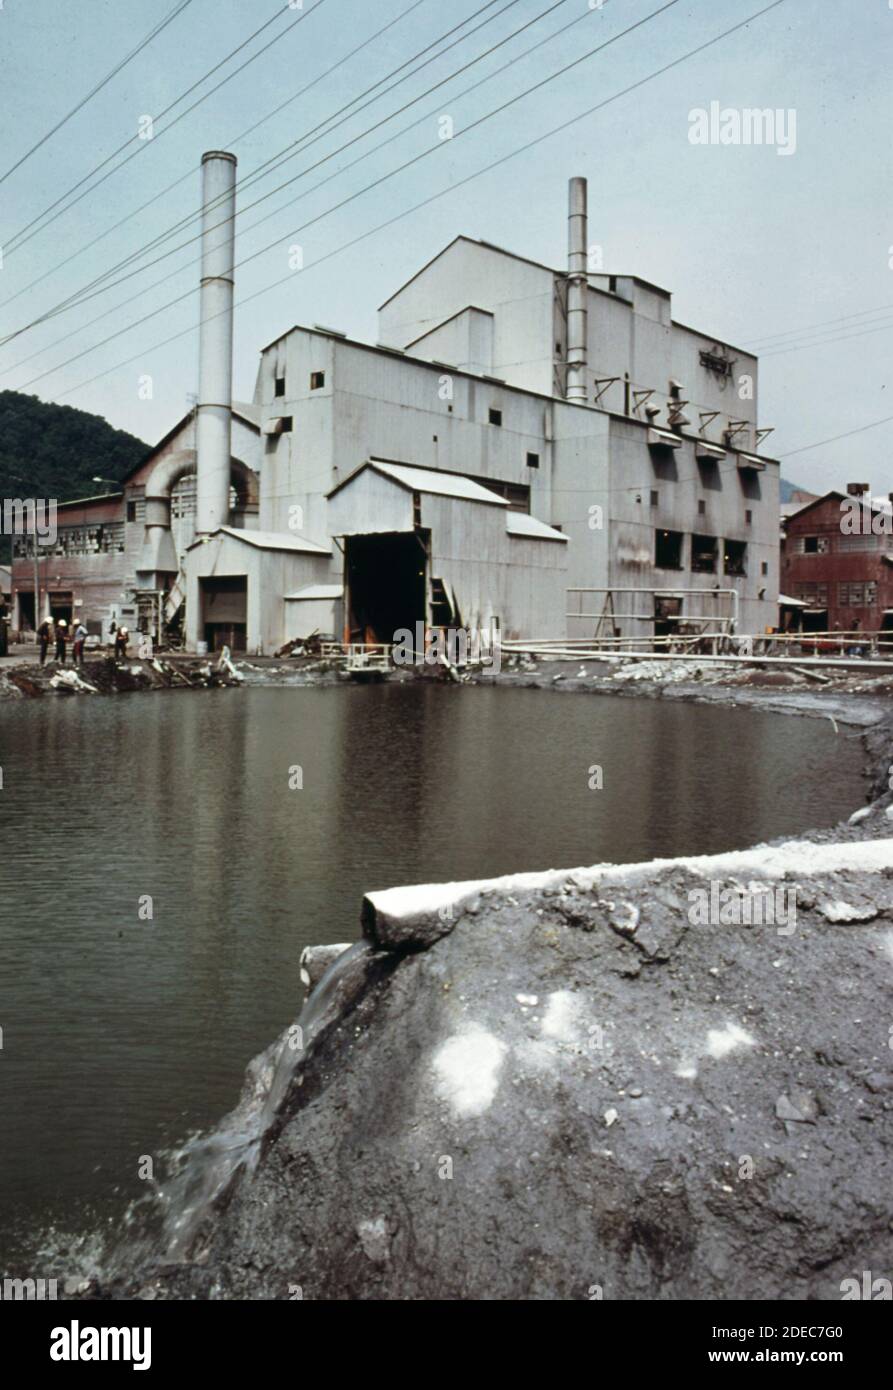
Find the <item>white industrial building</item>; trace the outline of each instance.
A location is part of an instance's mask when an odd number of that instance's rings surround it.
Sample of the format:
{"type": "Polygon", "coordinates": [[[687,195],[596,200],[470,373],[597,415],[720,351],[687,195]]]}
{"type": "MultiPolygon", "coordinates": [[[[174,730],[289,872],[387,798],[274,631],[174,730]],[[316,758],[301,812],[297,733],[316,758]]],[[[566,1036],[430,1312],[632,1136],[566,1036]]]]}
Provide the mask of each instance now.
{"type": "Polygon", "coordinates": [[[294,326],[263,349],[249,424],[260,428],[253,457],[243,411],[236,444],[231,407],[232,286],[235,161],[213,153],[203,160],[205,205],[200,390],[196,418],[196,536],[174,546],[164,497],[146,497],[146,543],[137,583],[168,594],[168,617],[185,597],[187,645],[225,640],[252,653],[268,653],[314,630],[357,641],[392,642],[397,629],[426,625],[500,630],[504,637],[647,636],[700,620],[733,620],[739,632],[758,632],[777,621],[779,465],[759,452],[757,358],[672,320],[670,293],[634,277],[589,272],[585,180],[571,180],[568,267],[559,271],[483,242],[457,237],[380,307],[378,344],[361,344],[330,328],[294,326]],[[258,472],[256,491],[246,484],[245,465],[258,472]]]}

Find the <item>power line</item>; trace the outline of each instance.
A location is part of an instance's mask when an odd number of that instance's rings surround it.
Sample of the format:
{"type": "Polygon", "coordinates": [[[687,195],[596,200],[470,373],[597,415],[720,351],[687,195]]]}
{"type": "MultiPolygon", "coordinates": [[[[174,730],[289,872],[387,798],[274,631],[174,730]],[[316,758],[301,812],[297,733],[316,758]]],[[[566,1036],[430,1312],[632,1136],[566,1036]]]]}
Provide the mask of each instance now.
{"type": "Polygon", "coordinates": [[[177,0],[173,10],[151,30],[139,44],[110,70],[108,74],[97,84],[63,117],[39,140],[0,176],[0,184],[4,183],[8,177],[15,172],[54,135],[136,57],[175,19],[191,4],[193,0],[177,0]]]}
{"type": "MultiPolygon", "coordinates": [[[[71,332],[56,340],[51,344],[38,349],[27,357],[18,361],[14,366],[21,367],[36,357],[40,356],[76,336],[85,329],[100,321],[112,313],[119,311],[159,286],[174,279],[185,270],[200,263],[198,259],[193,259],[141,289],[127,299],[110,308],[105,310],[94,318],[80,325],[71,332]]],[[[552,41],[583,20],[587,19],[592,12],[582,10],[575,18],[527,48],[523,53],[516,55],[503,64],[454,95],[450,100],[456,102],[461,100],[471,92],[491,81],[515,63],[528,57],[534,52],[552,41]]],[[[305,197],[310,195],[325,185],[373,155],[394,141],[399,139],[408,132],[431,118],[432,110],[429,110],[393,135],[382,141],[371,149],[361,154],[355,159],[344,165],[325,178],[321,180],[301,196],[305,197]]],[[[241,231],[252,231],[280,213],[286,206],[290,206],[296,200],[292,199],[289,203],[284,204],[245,228],[239,227],[241,231]]],[[[527,23],[520,29],[516,30],[499,44],[492,46],[495,48],[517,36],[524,28],[528,28],[556,8],[558,5],[554,5],[527,23]]],[[[479,58],[464,65],[450,76],[446,81],[454,80],[461,73],[481,59],[479,58]]],[[[302,171],[302,176],[341,151],[337,150],[311,167],[302,171]]],[[[414,101],[422,99],[431,89],[419,95],[414,101]]],[[[145,266],[134,272],[136,274],[151,267],[145,266]]],[[[101,292],[114,287],[107,284],[101,292]]],[[[493,51],[492,47],[488,52],[479,56],[484,57],[493,51]]],[[[132,277],[127,276],[115,283],[121,284],[124,279],[132,277]]],[[[64,363],[51,370],[58,370],[64,363]]],[[[390,118],[399,113],[394,112],[390,118]]],[[[239,216],[241,224],[242,212],[239,216]]],[[[182,249],[182,245],[174,250],[182,249]]],[[[566,0],[559,0],[563,4],[566,0]]],[[[407,109],[404,105],[401,110],[407,109]]],[[[193,241],[200,238],[192,238],[193,241]]],[[[348,147],[344,145],[341,149],[348,147]]],[[[406,105],[415,104],[413,102],[406,105]]]]}
{"type": "MultiPolygon", "coordinates": [[[[123,269],[129,264],[141,258],[168,240],[179,231],[185,229],[188,224],[200,220],[205,211],[209,211],[221,204],[222,200],[218,199],[216,204],[212,202],[208,204],[207,209],[199,208],[179,220],[164,232],[159,234],[137,252],[132,253],[104,272],[79,290],[68,296],[58,304],[21,329],[7,335],[0,341],[1,346],[37,324],[43,323],[65,311],[69,308],[85,302],[108,289],[114,288],[134,275],[139,274],[194,242],[201,239],[201,232],[186,241],[166,252],[161,256],[115,281],[110,279],[118,270],[123,269]]],[[[334,120],[353,105],[392,77],[434,47],[453,35],[457,29],[463,28],[471,21],[498,2],[498,0],[486,0],[485,4],[459,24],[454,26],[389,73],[358,96],[319,123],[303,136],[300,141],[295,142],[276,153],[250,174],[236,184],[237,192],[245,187],[253,185],[263,175],[263,171],[267,166],[272,164],[296,144],[302,144],[305,149],[317,141],[309,139],[330,121],[334,120]]],[[[318,135],[317,139],[323,138],[347,120],[351,119],[367,106],[389,91],[417,73],[431,62],[442,56],[459,43],[470,37],[480,29],[520,1],[518,0],[507,0],[502,9],[482,22],[477,28],[462,36],[408,74],[365,103],[365,105],[351,112],[340,121],[318,135]]],[[[460,68],[448,78],[444,79],[402,107],[352,139],[319,162],[322,163],[336,155],[395,116],[440,86],[459,75],[468,67],[479,61],[502,44],[516,35],[510,35],[484,54],[460,68]]],[[[282,184],[248,206],[243,212],[248,211],[266,198],[274,195],[289,183],[318,166],[313,164],[309,169],[282,184]]],[[[567,0],[557,0],[551,8],[556,8],[567,0]]],[[[217,224],[211,229],[214,230],[230,219],[226,218],[223,222],[217,224]]],[[[301,150],[296,150],[286,158],[293,158],[301,150]]],[[[523,28],[536,21],[529,21],[523,28]]],[[[516,33],[522,32],[519,28],[516,33]]],[[[274,172],[271,168],[268,172],[274,172]]]]}
{"type": "Polygon", "coordinates": [[[890,312],[893,308],[893,304],[878,306],[835,318],[769,335],[765,337],[747,341],[747,346],[755,349],[772,344],[777,340],[807,336],[824,328],[847,322],[873,314],[890,312]]]}
{"type": "MultiPolygon", "coordinates": [[[[140,213],[153,206],[175,188],[194,176],[194,167],[190,166],[182,175],[110,227],[63,260],[52,266],[40,276],[0,303],[0,308],[4,308],[73,261],[87,249],[91,249],[140,213]]],[[[426,1],[414,0],[411,4],[397,16],[353,48],[344,56],[270,112],[238,135],[225,141],[225,149],[237,144],[282,110],[321,82],[426,1]]]]}
{"type": "MultiPolygon", "coordinates": [[[[472,122],[460,131],[459,135],[465,135],[536,91],[570,71],[624,37],[638,29],[677,4],[680,0],[667,0],[657,10],[637,21],[604,42],[500,105],[492,111],[472,122]]],[[[377,187],[441,149],[443,142],[438,143],[414,156],[396,168],[382,175],[371,183],[349,195],[338,203],[287,233],[286,237],[295,236],[321,220],[351,203],[357,198],[377,187]]],[[[193,294],[190,290],[161,306],[157,309],[110,335],[99,343],[31,379],[18,389],[26,389],[32,385],[120,336],[167,309],[172,307],[193,294]]],[[[238,269],[256,259],[281,243],[284,238],[280,235],[265,246],[236,262],[234,269],[238,269]]],[[[781,4],[784,0],[775,0],[775,4],[781,4]]],[[[457,186],[469,180],[461,180],[457,186]]],[[[530,144],[521,149],[531,148],[530,144]]]]}
{"type": "MultiPolygon", "coordinates": [[[[821,338],[797,344],[787,345],[761,354],[761,360],[795,351],[800,351],[813,347],[824,346],[889,330],[893,325],[893,321],[887,322],[853,332],[821,338]]],[[[854,329],[857,325],[851,325],[854,329]]]]}
{"type": "MultiPolygon", "coordinates": [[[[7,254],[19,249],[91,193],[161,136],[238,74],[271,46],[324,5],[328,0],[317,0],[311,9],[300,13],[298,17],[269,43],[255,53],[219,83],[168,124],[152,141],[140,141],[139,136],[132,136],[110,155],[10,239],[7,246],[7,254]],[[47,217],[61,203],[132,144],[135,140],[139,141],[137,148],[128,156],[52,217],[47,217]]],[[[203,83],[284,14],[294,12],[288,4],[283,8],[280,4],[275,14],[195,82],[153,119],[159,121],[203,83]]]]}
{"type": "Polygon", "coordinates": [[[786,451],[779,456],[783,459],[787,459],[795,455],[842,440],[878,427],[893,421],[893,415],[867,424],[848,431],[836,436],[804,446],[794,450],[786,451]]]}
{"type": "MultiPolygon", "coordinates": [[[[575,124],[677,67],[779,7],[786,0],[773,0],[770,4],[649,74],[478,170],[423,200],[419,203],[370,229],[322,256],[310,268],[314,268],[380,231],[384,230],[414,213],[544,142],[575,124]]],[[[220,315],[213,315],[145,349],[59,394],[62,398],[81,390],[122,367],[183,337],[196,332],[203,322],[208,322],[220,315]]],[[[236,308],[250,302],[292,280],[292,272],[237,302],[236,308]]],[[[651,19],[653,15],[640,21],[635,27],[639,27],[651,19]]]]}

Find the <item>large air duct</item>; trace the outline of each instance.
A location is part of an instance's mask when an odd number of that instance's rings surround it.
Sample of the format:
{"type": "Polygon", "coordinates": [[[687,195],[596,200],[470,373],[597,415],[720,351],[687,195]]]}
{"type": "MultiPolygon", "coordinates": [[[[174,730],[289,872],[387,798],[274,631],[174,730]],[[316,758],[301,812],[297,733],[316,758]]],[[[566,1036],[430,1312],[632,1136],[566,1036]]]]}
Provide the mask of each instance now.
{"type": "Polygon", "coordinates": [[[208,534],[228,523],[232,414],[233,296],[236,158],[232,153],[212,151],[202,155],[202,266],[201,270],[199,390],[196,427],[197,475],[196,534],[208,534]]]}
{"type": "Polygon", "coordinates": [[[586,379],[587,361],[588,276],[587,223],[587,183],[585,178],[575,177],[569,181],[568,239],[567,344],[567,371],[565,392],[568,400],[586,401],[588,396],[586,379]]]}

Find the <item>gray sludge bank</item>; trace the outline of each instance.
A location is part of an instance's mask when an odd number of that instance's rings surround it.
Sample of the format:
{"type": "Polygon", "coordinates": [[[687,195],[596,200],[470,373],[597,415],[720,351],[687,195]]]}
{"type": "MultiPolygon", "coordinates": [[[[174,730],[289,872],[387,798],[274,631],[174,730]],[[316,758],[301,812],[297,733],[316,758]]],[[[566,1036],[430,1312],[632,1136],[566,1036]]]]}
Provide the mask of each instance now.
{"type": "MultiPolygon", "coordinates": [[[[713,857],[520,876],[483,884],[401,889],[369,895],[363,903],[364,948],[307,953],[301,965],[312,982],[328,967],[299,1022],[299,1049],[289,1056],[288,1036],[254,1063],[243,1103],[252,1114],[246,1159],[190,1189],[206,1193],[167,1252],[126,1257],[86,1297],[325,1299],[841,1299],[841,1281],[893,1270],[893,1050],[893,830],[887,792],[858,820],[796,841],[713,857]],[[763,884],[763,923],[745,920],[753,884],[763,884]],[[701,924],[721,903],[727,923],[701,924]]],[[[875,729],[869,742],[886,783],[890,731],[875,729]]]]}

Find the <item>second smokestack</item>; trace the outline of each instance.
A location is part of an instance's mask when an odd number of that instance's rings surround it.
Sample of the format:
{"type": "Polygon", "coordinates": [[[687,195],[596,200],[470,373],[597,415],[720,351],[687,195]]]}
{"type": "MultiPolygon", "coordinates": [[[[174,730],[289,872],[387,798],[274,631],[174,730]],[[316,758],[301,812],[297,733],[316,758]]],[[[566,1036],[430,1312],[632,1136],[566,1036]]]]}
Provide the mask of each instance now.
{"type": "Polygon", "coordinates": [[[585,178],[573,177],[569,183],[568,236],[567,352],[566,396],[568,400],[586,401],[588,397],[587,388],[588,250],[587,182],[585,178]]]}
{"type": "Polygon", "coordinates": [[[201,272],[199,390],[196,425],[197,477],[196,534],[209,534],[229,521],[232,397],[233,310],[236,158],[232,153],[212,151],[202,155],[202,267],[201,272]]]}

